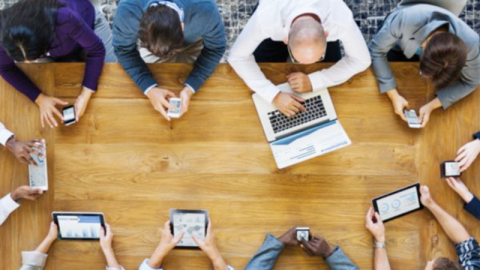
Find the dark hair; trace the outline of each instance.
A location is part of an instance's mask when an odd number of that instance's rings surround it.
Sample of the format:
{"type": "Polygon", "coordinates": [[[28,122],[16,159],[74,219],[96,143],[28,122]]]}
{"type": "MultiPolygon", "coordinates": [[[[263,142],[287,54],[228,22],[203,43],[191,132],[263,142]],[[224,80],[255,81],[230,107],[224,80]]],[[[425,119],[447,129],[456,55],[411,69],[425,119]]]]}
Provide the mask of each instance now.
{"type": "Polygon", "coordinates": [[[23,61],[27,60],[32,61],[38,59],[48,51],[54,36],[56,17],[58,8],[64,5],[54,0],[21,0],[9,8],[4,10],[1,14],[1,44],[6,51],[8,55],[16,61],[23,61]]]}
{"type": "Polygon", "coordinates": [[[141,42],[141,46],[144,47],[150,51],[155,55],[159,57],[166,57],[171,56],[174,51],[182,46],[184,36],[179,16],[177,12],[173,9],[163,5],[149,7],[140,20],[139,33],[138,35],[141,42]]]}
{"type": "Polygon", "coordinates": [[[459,269],[456,263],[449,259],[447,258],[441,257],[439,258],[438,258],[434,261],[433,270],[459,270],[459,269]]]}
{"type": "Polygon", "coordinates": [[[433,35],[427,44],[420,60],[420,70],[423,75],[432,79],[435,89],[439,90],[448,86],[452,83],[458,80],[461,76],[461,72],[466,63],[467,55],[467,48],[464,42],[457,36],[448,32],[446,33],[440,33],[433,35]]]}

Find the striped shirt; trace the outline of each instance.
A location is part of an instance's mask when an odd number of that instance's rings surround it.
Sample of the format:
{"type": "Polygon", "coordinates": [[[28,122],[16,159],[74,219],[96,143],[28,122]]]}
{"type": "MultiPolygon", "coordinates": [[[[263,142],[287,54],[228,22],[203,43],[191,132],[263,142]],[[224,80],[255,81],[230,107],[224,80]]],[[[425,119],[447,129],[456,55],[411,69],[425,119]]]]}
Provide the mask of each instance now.
{"type": "Polygon", "coordinates": [[[456,247],[456,251],[458,255],[459,261],[462,267],[466,270],[480,270],[480,247],[477,241],[472,237],[471,238],[461,243],[455,245],[456,247]]]}

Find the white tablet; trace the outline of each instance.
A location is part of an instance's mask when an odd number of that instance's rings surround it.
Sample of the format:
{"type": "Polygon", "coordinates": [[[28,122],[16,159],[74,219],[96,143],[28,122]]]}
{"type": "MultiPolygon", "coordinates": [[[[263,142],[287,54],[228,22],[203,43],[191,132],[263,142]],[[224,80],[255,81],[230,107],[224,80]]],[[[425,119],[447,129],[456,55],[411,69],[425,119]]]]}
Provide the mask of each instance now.
{"type": "Polygon", "coordinates": [[[205,238],[207,232],[208,224],[208,211],[204,210],[186,210],[170,209],[170,217],[172,234],[176,236],[184,232],[185,232],[182,240],[177,244],[176,248],[191,248],[196,249],[199,247],[195,242],[192,236],[193,235],[202,240],[205,238]]]}
{"type": "Polygon", "coordinates": [[[406,187],[393,192],[373,199],[372,203],[375,210],[380,216],[383,222],[386,222],[413,212],[422,209],[423,207],[420,200],[420,186],[419,182],[414,184],[406,187]]]}
{"type": "Polygon", "coordinates": [[[58,227],[59,231],[59,239],[66,240],[100,240],[100,228],[103,227],[105,228],[105,219],[103,213],[93,212],[53,212],[52,215],[53,220],[58,227]]]}
{"type": "Polygon", "coordinates": [[[48,190],[48,172],[47,159],[46,144],[44,139],[40,145],[43,149],[38,148],[38,152],[43,156],[40,157],[33,153],[30,153],[30,155],[34,160],[38,166],[29,165],[29,179],[30,187],[35,188],[39,188],[45,191],[48,190]]]}

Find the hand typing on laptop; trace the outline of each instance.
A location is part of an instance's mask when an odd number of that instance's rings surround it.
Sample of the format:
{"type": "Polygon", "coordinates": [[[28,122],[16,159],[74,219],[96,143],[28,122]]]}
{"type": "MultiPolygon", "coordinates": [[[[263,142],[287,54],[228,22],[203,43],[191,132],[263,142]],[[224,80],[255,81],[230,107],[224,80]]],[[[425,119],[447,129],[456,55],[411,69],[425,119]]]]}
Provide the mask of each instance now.
{"type": "Polygon", "coordinates": [[[275,98],[273,100],[273,105],[281,112],[288,117],[292,117],[294,116],[301,111],[306,113],[306,110],[302,104],[305,100],[293,94],[279,92],[275,98]]]}

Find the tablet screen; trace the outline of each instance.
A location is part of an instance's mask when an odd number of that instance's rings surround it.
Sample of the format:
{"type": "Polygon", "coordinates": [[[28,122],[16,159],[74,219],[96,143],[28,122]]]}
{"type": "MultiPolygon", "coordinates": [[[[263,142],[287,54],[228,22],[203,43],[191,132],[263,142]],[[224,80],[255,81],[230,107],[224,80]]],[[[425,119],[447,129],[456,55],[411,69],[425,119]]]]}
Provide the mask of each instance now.
{"type": "Polygon", "coordinates": [[[86,216],[80,215],[61,215],[61,214],[57,216],[61,239],[99,239],[100,228],[102,224],[101,221],[101,216],[97,215],[90,215],[86,216]]]}
{"type": "Polygon", "coordinates": [[[195,235],[198,238],[204,240],[206,233],[206,226],[207,218],[205,213],[180,213],[176,212],[178,213],[173,213],[173,235],[176,236],[180,234],[181,232],[185,232],[183,239],[176,245],[179,247],[194,247],[198,246],[193,239],[191,235],[195,235]]]}
{"type": "Polygon", "coordinates": [[[418,193],[418,185],[415,185],[394,193],[380,198],[375,201],[376,205],[376,210],[378,210],[380,216],[383,221],[389,220],[404,214],[420,209],[421,207],[420,199],[418,193]]]}

